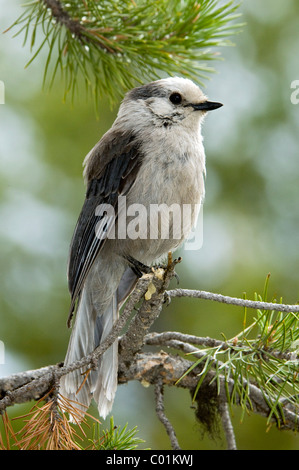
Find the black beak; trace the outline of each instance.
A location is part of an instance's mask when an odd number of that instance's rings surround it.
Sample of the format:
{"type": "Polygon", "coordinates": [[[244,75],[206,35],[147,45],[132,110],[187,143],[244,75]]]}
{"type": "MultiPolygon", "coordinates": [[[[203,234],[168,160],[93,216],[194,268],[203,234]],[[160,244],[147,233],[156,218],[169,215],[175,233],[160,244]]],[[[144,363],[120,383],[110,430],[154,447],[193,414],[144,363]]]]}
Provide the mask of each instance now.
{"type": "Polygon", "coordinates": [[[195,104],[191,104],[191,106],[195,109],[193,110],[210,111],[222,107],[223,105],[222,103],[209,101],[206,101],[201,103],[195,104]]]}

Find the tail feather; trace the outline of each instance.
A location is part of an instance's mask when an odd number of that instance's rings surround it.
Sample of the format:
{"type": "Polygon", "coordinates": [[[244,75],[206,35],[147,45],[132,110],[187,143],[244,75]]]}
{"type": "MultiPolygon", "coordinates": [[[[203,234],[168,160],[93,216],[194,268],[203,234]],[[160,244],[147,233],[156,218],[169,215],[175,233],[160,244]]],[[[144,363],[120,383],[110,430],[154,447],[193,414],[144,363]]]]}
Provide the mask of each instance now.
{"type": "MultiPolygon", "coordinates": [[[[119,309],[134,287],[137,277],[130,272],[128,267],[116,289],[112,293],[107,303],[107,291],[102,295],[106,298],[105,305],[105,309],[101,310],[99,303],[95,301],[92,291],[85,286],[82,291],[70,340],[65,360],[65,366],[78,360],[92,352],[95,348],[103,342],[112,329],[113,325],[118,317],[119,309]]],[[[75,370],[62,377],[60,385],[60,391],[61,395],[77,403],[74,406],[84,413],[88,408],[93,397],[97,403],[100,416],[104,418],[109,414],[112,408],[117,387],[118,357],[118,343],[116,340],[100,358],[96,370],[91,370],[85,382],[84,380],[86,369],[75,370]]]]}
{"type": "MultiPolygon", "coordinates": [[[[92,308],[92,303],[86,289],[83,289],[78,308],[75,321],[69,343],[67,353],[65,358],[64,365],[66,366],[80,359],[90,353],[94,348],[94,330],[93,326],[96,315],[92,308]]],[[[70,400],[77,402],[74,406],[84,413],[89,407],[92,397],[90,386],[90,379],[88,378],[83,387],[84,375],[85,369],[78,369],[63,376],[60,382],[60,394],[70,400]]]]}
{"type": "MultiPolygon", "coordinates": [[[[116,340],[110,348],[103,354],[99,360],[99,365],[97,370],[91,372],[91,391],[95,400],[98,405],[99,414],[105,419],[110,412],[111,411],[117,387],[118,355],[118,343],[116,340]]],[[[101,317],[102,328],[101,333],[101,341],[104,341],[107,336],[111,331],[114,324],[118,317],[118,313],[117,296],[115,291],[110,304],[103,315],[101,317]]],[[[95,337],[98,333],[98,330],[96,330],[95,337]]]]}
{"type": "Polygon", "coordinates": [[[101,366],[97,377],[94,383],[93,396],[98,406],[99,415],[105,419],[110,412],[112,408],[117,387],[117,368],[118,364],[117,360],[118,350],[118,344],[116,341],[104,354],[101,360],[101,366]]]}

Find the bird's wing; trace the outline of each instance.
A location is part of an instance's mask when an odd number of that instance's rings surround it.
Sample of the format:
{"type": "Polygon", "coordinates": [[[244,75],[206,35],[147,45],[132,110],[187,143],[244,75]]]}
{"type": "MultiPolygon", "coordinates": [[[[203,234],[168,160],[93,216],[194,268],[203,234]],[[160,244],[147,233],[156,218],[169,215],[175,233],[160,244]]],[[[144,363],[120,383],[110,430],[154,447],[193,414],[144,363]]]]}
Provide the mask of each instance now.
{"type": "Polygon", "coordinates": [[[118,195],[126,195],[134,182],[141,163],[141,155],[138,142],[133,136],[124,136],[119,134],[118,138],[108,139],[108,143],[98,145],[92,150],[88,164],[88,184],[86,198],[76,225],[71,243],[68,266],[68,279],[71,301],[68,323],[69,325],[78,298],[83,287],[86,277],[98,254],[103,247],[111,229],[114,225],[118,214],[118,195]],[[96,208],[105,208],[104,204],[114,209],[113,214],[96,208]]]}

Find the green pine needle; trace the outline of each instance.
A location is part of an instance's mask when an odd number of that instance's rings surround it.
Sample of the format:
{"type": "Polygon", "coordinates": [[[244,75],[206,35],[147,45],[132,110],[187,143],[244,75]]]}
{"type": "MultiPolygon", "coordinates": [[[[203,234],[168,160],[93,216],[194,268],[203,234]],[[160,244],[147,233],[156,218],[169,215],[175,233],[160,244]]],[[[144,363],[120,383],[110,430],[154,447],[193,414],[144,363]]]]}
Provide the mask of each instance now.
{"type": "Polygon", "coordinates": [[[25,5],[26,10],[9,29],[19,28],[16,34],[24,33],[24,43],[30,43],[33,54],[27,66],[47,47],[47,54],[44,77],[44,83],[52,84],[59,71],[65,86],[65,95],[75,96],[81,88],[83,79],[87,90],[92,91],[94,97],[107,96],[112,104],[120,99],[127,90],[139,84],[153,80],[165,75],[178,75],[190,78],[201,84],[214,69],[208,64],[211,60],[219,59],[219,48],[230,43],[227,38],[239,31],[241,25],[233,22],[241,15],[236,13],[238,6],[234,1],[229,1],[220,8],[217,0],[203,0],[199,2],[192,0],[153,0],[91,1],[37,0],[25,5]]]}
{"type": "MultiPolygon", "coordinates": [[[[127,424],[122,428],[114,425],[114,420],[112,416],[110,419],[110,428],[105,431],[102,431],[100,439],[97,441],[99,442],[98,449],[101,450],[135,450],[138,446],[140,444],[144,443],[145,441],[136,437],[136,435],[138,432],[137,427],[135,427],[131,430],[127,430],[127,424]]],[[[99,434],[99,429],[97,431],[99,434]]],[[[92,440],[95,442],[95,439],[92,440]]]]}
{"type": "MultiPolygon", "coordinates": [[[[268,425],[273,417],[279,427],[284,424],[283,404],[299,409],[299,313],[286,313],[275,311],[257,310],[256,317],[251,324],[221,346],[206,348],[198,350],[203,356],[194,363],[188,372],[198,366],[202,367],[195,395],[208,373],[213,372],[212,382],[216,382],[219,390],[220,382],[220,376],[225,379],[228,401],[230,405],[237,404],[241,405],[243,415],[252,409],[249,390],[250,383],[255,385],[260,389],[269,407],[268,425]],[[228,382],[233,379],[233,389],[228,390],[228,382]]],[[[256,294],[256,300],[267,301],[267,295],[269,279],[268,275],[262,297],[256,294]]]]}

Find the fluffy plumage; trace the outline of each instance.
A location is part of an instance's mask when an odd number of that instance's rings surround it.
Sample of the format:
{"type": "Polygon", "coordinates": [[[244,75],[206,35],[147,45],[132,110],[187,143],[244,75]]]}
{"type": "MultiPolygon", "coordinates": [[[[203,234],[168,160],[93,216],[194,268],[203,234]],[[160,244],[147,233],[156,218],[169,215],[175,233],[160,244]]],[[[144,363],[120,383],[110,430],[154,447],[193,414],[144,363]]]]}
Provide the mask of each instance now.
{"type": "MultiPolygon", "coordinates": [[[[221,104],[209,102],[200,89],[191,80],[175,77],[160,80],[134,89],[127,93],[121,105],[116,119],[111,128],[94,147],[84,160],[84,175],[87,186],[86,198],[72,238],[68,271],[69,287],[71,295],[70,318],[76,309],[76,316],[65,361],[68,364],[88,354],[104,340],[118,317],[119,309],[134,287],[137,277],[128,261],[129,256],[146,265],[151,265],[181,244],[196,223],[199,208],[204,196],[205,156],[201,133],[201,122],[207,110],[218,108],[221,104]],[[169,218],[169,207],[183,207],[184,203],[192,206],[190,221],[182,220],[181,237],[175,238],[171,233],[177,221],[169,218]],[[137,238],[131,238],[126,230],[134,220],[134,204],[142,205],[143,210],[139,217],[139,224],[143,229],[137,238]],[[153,205],[161,206],[161,222],[157,237],[151,239],[150,212],[153,205]],[[111,213],[99,210],[104,204],[113,209],[111,213]],[[170,229],[168,238],[162,237],[163,229],[170,229]],[[126,237],[117,236],[125,231],[126,237]],[[126,225],[119,227],[124,219],[126,225]],[[115,238],[111,237],[112,232],[116,234],[115,238]]],[[[111,410],[117,385],[117,341],[100,358],[97,370],[92,371],[83,387],[77,392],[82,382],[82,371],[73,371],[61,379],[61,394],[79,402],[88,407],[93,396],[97,403],[100,415],[105,418],[111,410]]]]}

